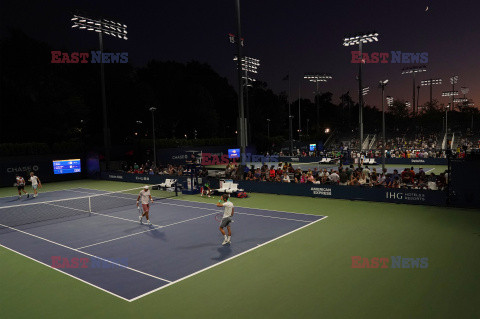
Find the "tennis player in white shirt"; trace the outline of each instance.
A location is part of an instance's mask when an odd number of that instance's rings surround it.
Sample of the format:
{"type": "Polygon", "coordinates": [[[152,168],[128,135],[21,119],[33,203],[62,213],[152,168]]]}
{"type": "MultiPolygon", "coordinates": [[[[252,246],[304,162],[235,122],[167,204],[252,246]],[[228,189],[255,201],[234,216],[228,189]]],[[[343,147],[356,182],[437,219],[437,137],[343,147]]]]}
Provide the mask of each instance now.
{"type": "Polygon", "coordinates": [[[34,192],[33,198],[34,196],[34,198],[38,196],[37,192],[37,188],[40,187],[41,189],[42,185],[41,182],[37,176],[36,177],[32,171],[30,174],[30,177],[28,181],[32,183],[31,184],[34,192]]]}
{"type": "Polygon", "coordinates": [[[222,220],[220,225],[219,228],[220,231],[224,237],[224,241],[223,241],[222,245],[229,244],[231,243],[231,228],[230,226],[234,212],[234,207],[233,203],[229,201],[229,197],[227,194],[223,194],[222,196],[223,204],[220,200],[216,205],[218,207],[224,207],[224,212],[222,220]],[[228,237],[224,230],[225,226],[226,227],[228,232],[228,237]]]}
{"type": "Polygon", "coordinates": [[[141,224],[143,216],[145,216],[147,221],[147,225],[151,225],[151,223],[149,219],[149,201],[153,204],[153,200],[150,193],[149,187],[150,186],[146,185],[143,190],[141,190],[137,198],[137,207],[139,207],[139,202],[141,199],[142,209],[143,213],[139,216],[139,220],[141,224]]]}

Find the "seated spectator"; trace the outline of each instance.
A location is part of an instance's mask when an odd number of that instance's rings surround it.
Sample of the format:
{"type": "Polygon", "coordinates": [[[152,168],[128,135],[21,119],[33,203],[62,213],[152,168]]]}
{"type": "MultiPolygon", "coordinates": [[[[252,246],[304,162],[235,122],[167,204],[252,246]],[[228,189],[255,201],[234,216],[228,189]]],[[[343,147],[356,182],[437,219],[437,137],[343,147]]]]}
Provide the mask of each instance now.
{"type": "Polygon", "coordinates": [[[432,172],[429,176],[427,181],[427,185],[428,189],[433,190],[438,190],[437,183],[437,179],[436,175],[432,172]]]}
{"type": "Polygon", "coordinates": [[[330,177],[328,177],[330,181],[334,184],[338,184],[338,183],[340,179],[340,178],[339,174],[335,171],[334,171],[328,176],[330,177]]]}
{"type": "Polygon", "coordinates": [[[289,183],[291,182],[289,175],[285,172],[283,175],[283,177],[282,182],[289,183]]]}

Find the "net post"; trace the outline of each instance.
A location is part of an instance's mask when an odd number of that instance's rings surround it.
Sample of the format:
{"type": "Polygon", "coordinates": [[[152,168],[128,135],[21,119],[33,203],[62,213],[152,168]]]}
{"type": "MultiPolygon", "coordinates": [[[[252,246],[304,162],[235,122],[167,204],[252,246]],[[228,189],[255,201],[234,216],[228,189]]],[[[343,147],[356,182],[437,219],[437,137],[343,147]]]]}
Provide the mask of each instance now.
{"type": "Polygon", "coordinates": [[[175,181],[174,186],[175,197],[176,196],[178,196],[178,185],[177,187],[178,181],[175,181]]]}
{"type": "Polygon", "coordinates": [[[88,199],[89,209],[89,213],[93,212],[92,211],[91,206],[91,196],[89,196],[88,199]]]}

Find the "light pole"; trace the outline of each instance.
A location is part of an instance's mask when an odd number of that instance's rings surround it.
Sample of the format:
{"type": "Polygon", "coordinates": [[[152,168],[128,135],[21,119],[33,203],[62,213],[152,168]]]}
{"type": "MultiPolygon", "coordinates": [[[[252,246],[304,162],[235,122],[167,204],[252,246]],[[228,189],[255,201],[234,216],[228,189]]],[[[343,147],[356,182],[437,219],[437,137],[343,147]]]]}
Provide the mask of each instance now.
{"type": "Polygon", "coordinates": [[[156,110],[156,108],[154,107],[150,107],[149,110],[152,114],[152,130],[153,144],[154,164],[156,168],[157,163],[156,152],[156,147],[155,130],[154,117],[154,113],[156,110]]]}
{"type": "Polygon", "coordinates": [[[420,85],[417,85],[417,94],[416,105],[416,109],[419,114],[420,110],[419,112],[419,106],[420,90],[420,85]]]}
{"type": "Polygon", "coordinates": [[[78,15],[74,15],[71,20],[74,24],[70,27],[84,30],[97,32],[99,36],[100,60],[101,91],[102,101],[103,125],[103,129],[105,153],[106,169],[109,170],[110,154],[110,132],[108,127],[106,99],[105,84],[105,79],[103,59],[103,34],[105,34],[122,39],[127,40],[127,25],[122,24],[101,18],[96,18],[94,19],[78,15]]]}
{"type": "MultiPolygon", "coordinates": [[[[448,104],[445,109],[445,134],[449,133],[448,132],[448,109],[450,108],[450,104],[448,104]]],[[[448,141],[445,147],[447,150],[448,148],[448,141]]]]}
{"type": "Polygon", "coordinates": [[[432,94],[433,90],[432,89],[433,85],[438,85],[442,84],[442,79],[430,79],[426,80],[422,80],[421,82],[421,86],[429,86],[430,88],[430,106],[431,108],[433,103],[432,94]]]}
{"type": "Polygon", "coordinates": [[[387,79],[379,82],[379,86],[382,90],[382,173],[386,172],[385,171],[385,145],[386,141],[385,136],[385,116],[384,103],[385,99],[384,94],[384,90],[389,80],[387,79]]]}
{"type": "Polygon", "coordinates": [[[360,150],[363,151],[363,112],[362,79],[363,50],[363,44],[373,42],[377,42],[379,34],[376,32],[369,33],[362,33],[350,36],[344,37],[343,44],[345,46],[357,45],[358,43],[359,49],[359,53],[361,60],[359,64],[358,78],[359,96],[359,122],[360,144],[360,150]]]}
{"type": "Polygon", "coordinates": [[[424,72],[426,71],[426,67],[425,65],[422,65],[418,66],[406,67],[402,69],[402,75],[405,74],[412,74],[413,84],[412,102],[413,112],[414,116],[416,116],[416,112],[415,103],[416,100],[415,95],[415,86],[416,88],[415,79],[415,74],[417,73],[424,72]]]}
{"type": "MultiPolygon", "coordinates": [[[[245,154],[246,144],[245,120],[244,115],[243,87],[242,82],[242,46],[241,23],[240,0],[235,0],[236,17],[237,27],[237,42],[236,40],[237,48],[237,73],[239,90],[238,95],[239,121],[239,128],[238,126],[240,137],[240,150],[241,154],[245,154]]],[[[242,165],[245,165],[245,156],[242,156],[242,165]]]]}
{"type": "Polygon", "coordinates": [[[327,82],[327,80],[332,79],[332,75],[328,73],[321,73],[314,72],[310,73],[306,73],[303,78],[306,79],[312,82],[316,83],[315,100],[316,110],[317,124],[316,122],[317,128],[317,133],[320,132],[320,122],[318,97],[319,89],[319,82],[327,82]]]}
{"type": "Polygon", "coordinates": [[[266,119],[267,121],[267,137],[270,138],[270,119],[266,119]]]}
{"type": "Polygon", "coordinates": [[[442,97],[451,97],[452,99],[452,104],[447,105],[446,109],[445,122],[445,133],[448,133],[448,110],[449,106],[453,111],[454,96],[458,95],[458,91],[451,90],[453,91],[446,91],[442,93],[442,97]]]}
{"type": "Polygon", "coordinates": [[[469,92],[469,88],[467,87],[461,87],[461,93],[462,91],[464,101],[462,101],[464,104],[464,106],[468,106],[468,99],[466,98],[466,94],[470,93],[469,92]]]}
{"type": "Polygon", "coordinates": [[[300,87],[301,85],[299,81],[299,90],[298,109],[298,132],[299,140],[300,140],[302,135],[301,122],[301,98],[300,87]]]}

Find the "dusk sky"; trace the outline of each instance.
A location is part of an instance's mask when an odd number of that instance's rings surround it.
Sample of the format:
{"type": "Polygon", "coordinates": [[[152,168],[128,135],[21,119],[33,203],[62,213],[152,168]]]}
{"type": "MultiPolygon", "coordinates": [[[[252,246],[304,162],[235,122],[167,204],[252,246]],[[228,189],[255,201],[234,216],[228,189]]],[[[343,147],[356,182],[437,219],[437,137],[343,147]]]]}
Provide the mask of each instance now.
{"type": "MultiPolygon", "coordinates": [[[[288,82],[281,79],[290,74],[292,98],[297,99],[299,84],[303,98],[313,98],[314,84],[303,79],[303,73],[312,71],[333,73],[333,80],[321,84],[320,90],[334,92],[334,102],[338,104],[340,94],[349,90],[354,100],[358,99],[356,82],[357,66],[350,63],[351,53],[357,47],[344,47],[341,40],[347,34],[376,30],[379,34],[379,42],[364,46],[364,52],[428,52],[427,72],[421,73],[416,79],[442,78],[443,85],[434,86],[434,97],[446,104],[447,98],[441,98],[441,91],[450,90],[449,76],[459,75],[458,89],[464,85],[470,88],[469,98],[473,99],[477,108],[480,101],[480,60],[480,22],[479,18],[480,4],[475,1],[433,1],[419,0],[397,1],[304,1],[241,0],[243,36],[246,44],[243,52],[262,61],[257,79],[267,82],[276,93],[288,89],[288,82]]],[[[188,1],[30,1],[19,0],[1,2],[1,35],[5,36],[7,27],[19,28],[35,39],[47,42],[57,50],[84,52],[98,47],[98,38],[93,32],[71,29],[71,13],[78,8],[128,25],[128,41],[105,36],[105,48],[117,52],[128,52],[130,62],[139,67],[152,59],[184,62],[194,60],[208,63],[221,75],[227,77],[236,88],[235,66],[232,60],[235,48],[228,40],[227,33],[236,33],[234,0],[188,1]]],[[[366,104],[377,105],[381,104],[378,80],[390,79],[385,94],[411,101],[412,89],[411,75],[401,75],[401,69],[411,64],[389,64],[367,64],[364,69],[364,86],[370,86],[370,94],[365,98],[366,104]]],[[[429,90],[423,86],[420,91],[420,105],[429,99],[429,90]]]]}

